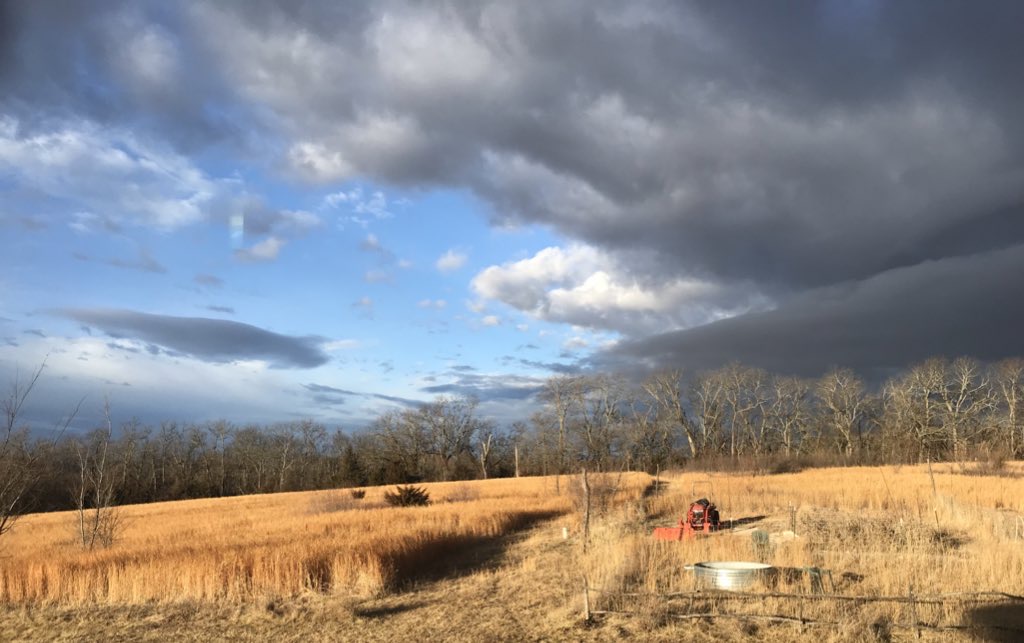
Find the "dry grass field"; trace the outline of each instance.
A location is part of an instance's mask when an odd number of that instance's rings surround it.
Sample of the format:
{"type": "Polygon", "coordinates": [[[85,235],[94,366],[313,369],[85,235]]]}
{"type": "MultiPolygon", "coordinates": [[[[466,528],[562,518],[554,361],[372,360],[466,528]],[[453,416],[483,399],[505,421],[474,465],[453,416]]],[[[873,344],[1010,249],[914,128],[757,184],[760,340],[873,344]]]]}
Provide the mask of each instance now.
{"type": "MultiPolygon", "coordinates": [[[[382,501],[386,488],[369,488],[364,498],[355,500],[348,490],[296,493],[138,505],[119,509],[124,531],[113,547],[84,552],[74,541],[75,512],[66,512],[26,517],[3,543],[5,556],[0,567],[0,602],[10,604],[140,604],[150,601],[243,601],[275,596],[294,596],[306,591],[373,597],[443,560],[447,555],[521,529],[537,521],[563,515],[571,510],[570,494],[556,495],[554,479],[535,478],[422,485],[436,501],[429,507],[391,508],[382,501]]],[[[633,473],[622,478],[623,493],[644,488],[648,476],[633,473]]]]}
{"type": "MultiPolygon", "coordinates": [[[[84,553],[71,543],[70,513],[27,516],[5,542],[0,565],[0,640],[517,640],[705,640],[709,632],[722,641],[820,641],[916,640],[914,631],[896,627],[906,616],[904,606],[821,602],[806,606],[805,616],[841,624],[801,629],[794,624],[736,620],[684,621],[672,618],[668,602],[651,595],[692,591],[695,579],[683,566],[702,560],[753,560],[759,554],[784,573],[756,591],[807,592],[805,566],[831,569],[835,594],[859,596],[922,596],[972,591],[1024,592],[1024,467],[1015,462],[1002,476],[969,475],[957,465],[886,467],[812,470],[772,476],[681,473],[662,477],[663,485],[652,495],[651,478],[640,473],[597,479],[589,548],[584,552],[576,480],[563,477],[558,493],[551,477],[426,485],[436,503],[428,508],[383,508],[383,488],[369,488],[365,499],[353,500],[346,491],[283,494],[126,507],[123,536],[113,548],[84,553]],[[649,537],[653,524],[673,524],[696,494],[709,493],[736,529],[685,544],[658,542],[649,537]],[[598,616],[589,626],[581,620],[583,575],[589,580],[592,608],[633,612],[598,616]],[[751,538],[754,528],[771,534],[770,549],[756,551],[751,538]],[[624,598],[596,590],[635,593],[624,598]]],[[[973,608],[918,606],[920,623],[1016,624],[1024,604],[987,604],[973,608]]],[[[998,629],[921,631],[922,640],[1019,640],[998,629]]],[[[747,609],[764,613],[785,611],[785,602],[766,599],[747,609]]]]}
{"type": "MultiPolygon", "coordinates": [[[[665,493],[649,500],[646,509],[649,517],[669,525],[697,495],[711,494],[723,511],[723,519],[738,521],[733,530],[687,543],[662,543],[633,528],[629,521],[606,521],[595,538],[599,548],[589,557],[589,576],[594,587],[614,591],[663,595],[694,590],[693,574],[679,573],[685,565],[703,561],[756,560],[761,557],[777,569],[770,586],[754,590],[806,594],[810,585],[805,567],[829,569],[828,590],[840,595],[905,597],[912,591],[918,597],[973,592],[1001,592],[1024,597],[1024,478],[1018,463],[999,476],[981,476],[952,464],[928,466],[825,469],[770,476],[748,476],[692,474],[669,476],[665,493]],[[754,546],[754,528],[770,535],[768,547],[754,546]]],[[[839,622],[842,629],[862,633],[891,627],[909,616],[900,604],[857,605],[849,602],[823,601],[805,604],[803,617],[839,622]]],[[[920,622],[936,624],[1008,623],[1024,629],[1024,602],[993,605],[986,601],[982,607],[918,606],[920,622]]],[[[623,598],[595,593],[595,608],[629,609],[656,619],[668,610],[663,600],[623,598]]],[[[750,611],[762,614],[785,613],[792,602],[758,600],[750,611]]],[[[952,629],[938,638],[955,636],[952,629]]]]}

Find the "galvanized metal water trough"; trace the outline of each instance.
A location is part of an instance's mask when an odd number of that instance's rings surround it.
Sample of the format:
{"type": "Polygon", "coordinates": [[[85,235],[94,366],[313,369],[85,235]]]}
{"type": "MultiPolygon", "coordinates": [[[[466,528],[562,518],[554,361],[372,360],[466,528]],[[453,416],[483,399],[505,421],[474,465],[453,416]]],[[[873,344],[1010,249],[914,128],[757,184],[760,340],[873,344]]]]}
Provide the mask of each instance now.
{"type": "Polygon", "coordinates": [[[719,562],[702,562],[694,564],[692,568],[699,585],[709,588],[734,591],[748,588],[768,573],[773,566],[757,562],[735,561],[723,561],[719,562]]]}

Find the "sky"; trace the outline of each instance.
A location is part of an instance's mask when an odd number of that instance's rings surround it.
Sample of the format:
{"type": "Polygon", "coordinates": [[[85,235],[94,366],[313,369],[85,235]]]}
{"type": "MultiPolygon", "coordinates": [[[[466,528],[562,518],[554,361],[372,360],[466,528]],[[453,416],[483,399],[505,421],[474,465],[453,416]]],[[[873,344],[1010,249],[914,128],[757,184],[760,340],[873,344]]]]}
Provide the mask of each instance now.
{"type": "Polygon", "coordinates": [[[309,418],[344,428],[363,428],[377,415],[445,395],[476,395],[482,413],[503,423],[528,418],[544,380],[559,374],[601,371],[637,376],[660,367],[695,373],[734,361],[809,378],[841,365],[877,380],[933,355],[970,355],[987,361],[1024,354],[1024,81],[1023,3],[827,0],[816,2],[543,2],[111,2],[0,2],[0,382],[18,382],[46,363],[24,418],[45,424],[84,397],[79,426],[98,423],[104,398],[117,419],[264,422],[309,418]]]}

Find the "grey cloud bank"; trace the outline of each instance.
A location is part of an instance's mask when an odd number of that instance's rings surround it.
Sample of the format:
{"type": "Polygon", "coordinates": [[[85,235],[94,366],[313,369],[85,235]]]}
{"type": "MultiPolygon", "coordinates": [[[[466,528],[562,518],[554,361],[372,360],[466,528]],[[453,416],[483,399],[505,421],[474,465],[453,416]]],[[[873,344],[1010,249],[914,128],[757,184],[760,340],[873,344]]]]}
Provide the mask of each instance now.
{"type": "Polygon", "coordinates": [[[319,337],[297,337],[279,334],[247,324],[230,320],[159,315],[126,310],[98,309],[67,309],[55,312],[65,317],[96,328],[111,337],[135,339],[207,361],[218,362],[238,360],[264,360],[278,368],[313,368],[327,363],[329,357],[320,346],[327,340],[319,337]]]}
{"type": "MultiPolygon", "coordinates": [[[[837,363],[879,373],[937,353],[966,353],[989,359],[1022,352],[1017,293],[1024,292],[1024,84],[1019,79],[1024,59],[1024,4],[1017,2],[798,2],[785,7],[761,2],[600,2],[346,5],[263,1],[247,3],[191,3],[165,7],[109,2],[70,5],[59,11],[47,3],[5,3],[0,11],[0,107],[18,123],[3,130],[14,151],[35,132],[69,120],[87,120],[155,132],[182,154],[212,146],[226,146],[303,181],[324,185],[364,176],[394,186],[468,189],[489,203],[495,221],[542,223],[605,259],[561,280],[545,266],[538,275],[481,272],[484,295],[541,318],[621,332],[627,339],[594,359],[594,364],[708,367],[733,359],[809,375],[837,363]]],[[[327,361],[315,338],[290,337],[229,321],[173,318],[121,311],[79,310],[68,314],[111,335],[122,334],[211,360],[261,358],[283,367],[312,367],[327,361]]],[[[239,195],[247,233],[266,238],[239,252],[246,259],[272,261],[286,242],[318,225],[314,215],[277,211],[239,195]]],[[[448,393],[488,384],[457,382],[423,390],[448,393]]],[[[516,397],[527,388],[495,386],[498,396],[516,397]]],[[[196,194],[209,188],[206,178],[194,176],[196,194]]],[[[202,285],[219,286],[219,279],[200,274],[202,285]]],[[[370,314],[372,301],[356,304],[370,314]]]]}
{"type": "Polygon", "coordinates": [[[993,361],[1010,355],[1024,355],[1024,337],[1020,332],[1024,304],[1017,281],[1024,272],[1024,245],[1002,251],[897,269],[861,282],[844,284],[803,292],[778,309],[725,320],[692,329],[657,335],[624,343],[594,361],[596,367],[635,368],[638,359],[651,366],[678,364],[697,370],[736,360],[778,372],[813,376],[832,365],[853,367],[877,381],[908,365],[938,354],[973,356],[993,361]]]}

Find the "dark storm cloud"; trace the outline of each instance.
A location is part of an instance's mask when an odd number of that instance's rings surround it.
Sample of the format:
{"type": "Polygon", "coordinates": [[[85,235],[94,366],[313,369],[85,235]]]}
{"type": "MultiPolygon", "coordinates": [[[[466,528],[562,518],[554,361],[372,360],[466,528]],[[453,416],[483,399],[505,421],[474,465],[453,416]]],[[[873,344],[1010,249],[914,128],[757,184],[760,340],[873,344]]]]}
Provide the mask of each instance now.
{"type": "Polygon", "coordinates": [[[312,368],[326,363],[330,357],[321,349],[324,338],[310,336],[300,337],[284,335],[246,324],[229,320],[166,316],[123,310],[99,309],[69,309],[56,312],[61,315],[98,329],[114,339],[137,339],[170,351],[185,354],[203,360],[213,362],[253,359],[266,360],[276,368],[312,368]]]}
{"type": "Polygon", "coordinates": [[[970,355],[987,361],[1024,353],[1024,336],[1020,332],[1020,321],[1024,316],[1024,300],[1016,294],[1024,290],[1024,245],[1007,250],[897,269],[866,280],[804,292],[776,310],[728,319],[696,328],[625,342],[594,361],[596,367],[620,370],[638,370],[667,367],[701,371],[735,360],[774,371],[814,377],[835,365],[853,367],[877,381],[911,363],[920,362],[940,352],[947,355],[970,355]]]}
{"type": "MultiPolygon", "coordinates": [[[[623,282],[647,285],[694,277],[721,291],[725,300],[742,284],[776,308],[646,339],[644,324],[614,355],[677,355],[708,364],[725,355],[802,371],[832,361],[880,368],[922,354],[970,351],[980,356],[1016,352],[1018,332],[1006,326],[1002,293],[1021,289],[1021,271],[1005,273],[1024,238],[1024,90],[1018,76],[1024,59],[1024,3],[1014,1],[798,2],[783,7],[763,2],[599,2],[433,4],[393,2],[360,4],[267,2],[134,5],[130,3],[4,3],[0,12],[0,109],[17,117],[19,128],[42,127],[48,119],[78,118],[148,129],[183,150],[224,143],[303,180],[333,185],[358,176],[399,185],[469,189],[491,205],[495,219],[538,222],[619,258],[623,282]],[[942,266],[959,266],[983,284],[946,274],[964,300],[940,305],[942,266]],[[889,291],[915,274],[923,283],[898,298],[889,291]],[[924,318],[918,311],[941,309],[941,319],[924,318]],[[800,335],[814,339],[795,352],[800,335]]],[[[291,239],[319,223],[311,214],[277,212],[256,201],[246,212],[245,233],[291,239]]],[[[586,319],[591,327],[624,329],[598,309],[586,319]]]]}
{"type": "MultiPolygon", "coordinates": [[[[363,174],[398,183],[467,185],[492,202],[502,216],[548,222],[574,237],[618,251],[642,249],[656,255],[658,270],[758,280],[771,292],[859,278],[932,257],[927,239],[1022,202],[1017,64],[1024,56],[1014,25],[1024,20],[1024,7],[1009,1],[978,6],[966,3],[806,3],[791,11],[757,3],[655,3],[640,5],[615,3],[443,6],[388,4],[354,15],[321,7],[268,3],[264,14],[230,5],[202,5],[194,12],[196,31],[254,96],[266,101],[291,140],[290,159],[308,178],[330,180],[363,174]],[[283,54],[265,36],[272,34],[287,42],[308,36],[304,50],[283,54]]],[[[998,244],[1024,239],[1024,224],[1011,217],[998,244]]]]}
{"type": "Polygon", "coordinates": [[[130,123],[151,127],[183,149],[197,149],[212,142],[230,140],[241,146],[249,146],[240,116],[248,111],[245,105],[234,99],[230,83],[208,61],[209,52],[186,25],[187,9],[182,4],[178,13],[154,3],[88,0],[70,3],[32,2],[0,2],[0,110],[17,116],[24,125],[33,127],[51,119],[84,118],[105,124],[121,126],[130,123]]]}

